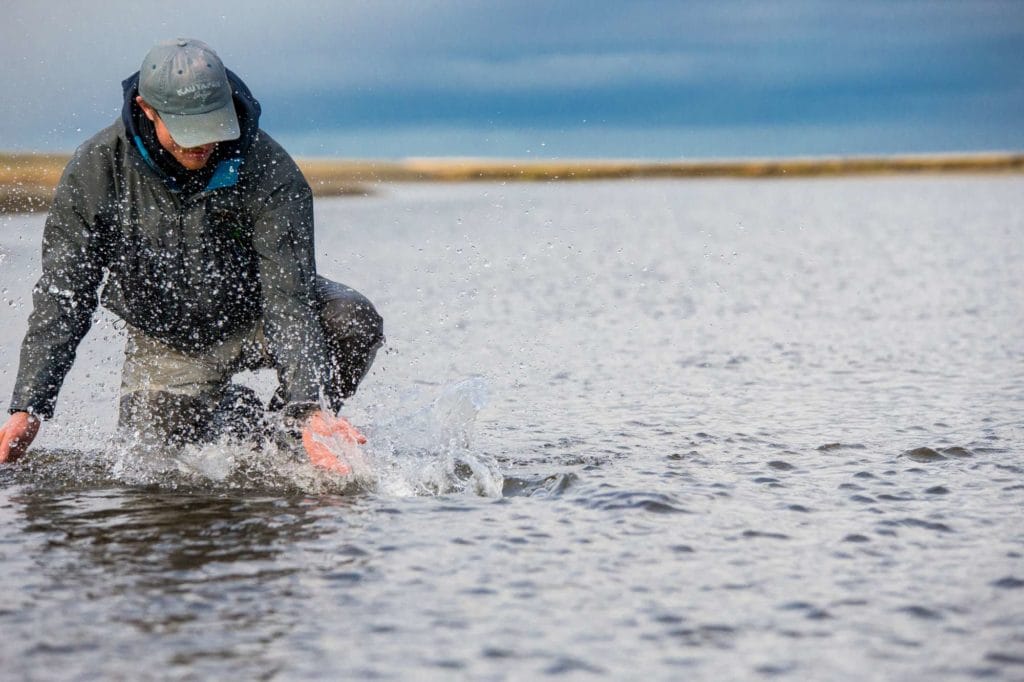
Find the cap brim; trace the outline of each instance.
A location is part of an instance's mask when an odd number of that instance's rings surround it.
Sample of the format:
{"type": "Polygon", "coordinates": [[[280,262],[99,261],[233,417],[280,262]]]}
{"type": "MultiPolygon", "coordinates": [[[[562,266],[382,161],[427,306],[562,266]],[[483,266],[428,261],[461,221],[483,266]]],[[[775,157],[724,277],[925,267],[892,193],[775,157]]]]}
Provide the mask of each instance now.
{"type": "Polygon", "coordinates": [[[174,114],[158,112],[175,143],[184,148],[190,148],[217,142],[240,138],[240,128],[233,101],[229,105],[213,111],[199,114],[174,114]]]}

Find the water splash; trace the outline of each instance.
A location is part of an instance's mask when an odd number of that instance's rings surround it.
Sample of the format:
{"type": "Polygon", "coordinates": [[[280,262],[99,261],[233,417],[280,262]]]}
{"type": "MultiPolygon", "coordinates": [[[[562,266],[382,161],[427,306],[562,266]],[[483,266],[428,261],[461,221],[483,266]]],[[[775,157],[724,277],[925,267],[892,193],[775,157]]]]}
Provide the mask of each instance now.
{"type": "Polygon", "coordinates": [[[472,449],[472,437],[477,415],[487,402],[487,384],[482,377],[472,377],[443,387],[435,396],[406,395],[397,408],[390,410],[390,416],[375,423],[368,431],[369,445],[362,451],[375,477],[376,489],[384,494],[397,496],[445,494],[467,492],[485,496],[500,497],[503,485],[503,478],[493,457],[472,449]]]}
{"type": "Polygon", "coordinates": [[[493,457],[472,450],[472,438],[476,416],[487,402],[487,385],[483,379],[475,377],[441,387],[434,395],[405,397],[396,405],[379,405],[378,416],[360,424],[370,441],[362,447],[336,437],[323,442],[353,470],[350,475],[341,476],[313,467],[300,451],[269,440],[258,444],[226,440],[181,448],[155,447],[132,438],[103,448],[34,449],[21,465],[7,469],[4,481],[69,488],[114,486],[149,487],[186,492],[232,492],[289,494],[344,494],[367,490],[390,496],[469,494],[500,496],[504,480],[493,457]]]}

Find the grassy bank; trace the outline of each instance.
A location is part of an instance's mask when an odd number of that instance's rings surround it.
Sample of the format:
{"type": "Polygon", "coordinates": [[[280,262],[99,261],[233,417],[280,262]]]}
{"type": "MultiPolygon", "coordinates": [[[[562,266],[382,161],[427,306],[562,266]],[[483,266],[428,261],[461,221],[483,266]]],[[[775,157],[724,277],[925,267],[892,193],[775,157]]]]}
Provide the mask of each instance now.
{"type": "Polygon", "coordinates": [[[0,154],[0,213],[28,212],[44,210],[49,206],[54,188],[69,157],[65,155],[43,154],[0,154]]]}
{"type": "MultiPolygon", "coordinates": [[[[804,158],[768,160],[649,162],[596,160],[538,161],[452,159],[428,159],[393,162],[317,159],[300,159],[299,163],[316,196],[366,195],[373,192],[375,185],[392,182],[542,181],[648,178],[776,178],[923,173],[1024,173],[1024,152],[977,154],[875,157],[804,158]]],[[[46,210],[49,205],[53,189],[69,156],[62,155],[0,153],[0,213],[46,210]]]]}

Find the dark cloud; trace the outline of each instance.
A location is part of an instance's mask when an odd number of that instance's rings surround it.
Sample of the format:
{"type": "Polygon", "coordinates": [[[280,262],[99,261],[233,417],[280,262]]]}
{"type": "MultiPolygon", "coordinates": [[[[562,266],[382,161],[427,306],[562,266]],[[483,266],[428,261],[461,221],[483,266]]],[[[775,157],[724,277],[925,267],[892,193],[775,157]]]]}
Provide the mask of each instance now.
{"type": "MultiPolygon", "coordinates": [[[[135,2],[82,3],[57,0],[40,4],[19,0],[9,4],[0,33],[0,53],[8,66],[0,74],[0,88],[16,95],[0,100],[1,148],[67,148],[112,118],[118,106],[119,79],[134,70],[153,41],[182,34],[202,38],[216,47],[230,67],[241,73],[264,103],[267,126],[285,139],[343,138],[360,129],[383,141],[390,130],[414,154],[432,144],[416,145],[415,130],[505,130],[493,139],[519,139],[517,130],[559,131],[582,149],[589,126],[602,126],[591,142],[595,156],[623,143],[600,145],[617,131],[661,130],[683,140],[687,128],[718,131],[779,129],[797,153],[807,153],[794,130],[808,130],[807,139],[823,140],[820,130],[877,129],[878,139],[897,146],[895,131],[918,130],[931,137],[904,145],[945,150],[979,142],[1004,148],[1024,146],[1020,115],[1024,94],[1024,3],[977,0],[970,2],[803,2],[714,2],[577,0],[508,2],[445,0],[288,3],[287,8],[257,6],[240,0],[177,2],[173,12],[135,2]]],[[[836,152],[843,152],[843,134],[835,134],[836,152]]]]}

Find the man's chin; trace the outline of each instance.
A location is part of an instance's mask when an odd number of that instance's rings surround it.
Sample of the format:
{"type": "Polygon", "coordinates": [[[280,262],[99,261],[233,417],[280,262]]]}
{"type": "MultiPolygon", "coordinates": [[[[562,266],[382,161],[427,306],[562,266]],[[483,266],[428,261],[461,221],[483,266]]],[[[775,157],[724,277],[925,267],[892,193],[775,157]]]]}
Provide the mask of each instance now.
{"type": "Polygon", "coordinates": [[[192,154],[181,152],[174,154],[175,160],[186,169],[192,171],[199,170],[205,167],[209,161],[212,155],[212,151],[199,154],[192,154]]]}
{"type": "Polygon", "coordinates": [[[205,167],[209,160],[209,156],[201,159],[191,159],[187,158],[183,159],[178,159],[179,164],[188,170],[193,171],[199,170],[205,167]]]}

